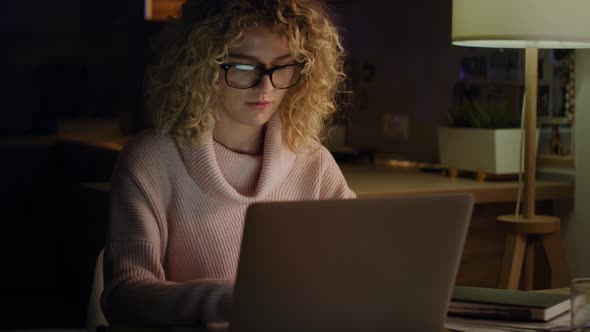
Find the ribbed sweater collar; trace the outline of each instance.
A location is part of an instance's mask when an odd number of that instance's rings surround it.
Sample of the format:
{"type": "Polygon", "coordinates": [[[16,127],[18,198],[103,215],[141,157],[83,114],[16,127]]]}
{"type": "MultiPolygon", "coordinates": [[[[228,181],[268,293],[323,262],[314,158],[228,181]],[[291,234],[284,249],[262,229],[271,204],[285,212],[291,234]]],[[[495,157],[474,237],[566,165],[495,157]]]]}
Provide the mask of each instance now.
{"type": "Polygon", "coordinates": [[[254,196],[243,196],[228,183],[222,174],[216,158],[212,133],[205,134],[202,143],[197,145],[177,142],[186,167],[190,175],[200,189],[213,196],[223,199],[246,203],[251,203],[262,199],[283,183],[293,167],[296,156],[288,147],[282,133],[282,126],[279,114],[275,113],[267,123],[263,149],[262,164],[255,194],[254,196]]]}

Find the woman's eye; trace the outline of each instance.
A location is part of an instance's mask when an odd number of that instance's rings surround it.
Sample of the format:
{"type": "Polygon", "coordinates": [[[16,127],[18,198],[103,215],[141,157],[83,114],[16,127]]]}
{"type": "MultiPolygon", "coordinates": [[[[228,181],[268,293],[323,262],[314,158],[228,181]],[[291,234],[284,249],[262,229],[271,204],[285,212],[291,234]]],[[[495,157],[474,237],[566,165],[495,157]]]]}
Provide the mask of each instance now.
{"type": "Polygon", "coordinates": [[[256,69],[256,66],[250,65],[241,64],[237,64],[233,66],[238,70],[251,71],[256,69]]]}

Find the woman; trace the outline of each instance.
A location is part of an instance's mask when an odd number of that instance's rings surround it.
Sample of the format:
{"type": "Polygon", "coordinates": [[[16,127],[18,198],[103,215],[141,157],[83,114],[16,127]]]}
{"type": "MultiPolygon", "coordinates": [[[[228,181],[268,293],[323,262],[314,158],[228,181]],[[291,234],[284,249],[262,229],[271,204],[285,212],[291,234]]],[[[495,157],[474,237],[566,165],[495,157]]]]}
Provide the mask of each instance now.
{"type": "Polygon", "coordinates": [[[120,157],[112,179],[111,200],[111,220],[105,252],[105,290],[102,297],[103,310],[110,324],[157,325],[205,325],[229,320],[233,286],[245,213],[249,203],[265,201],[354,198],[333,158],[319,142],[322,126],[335,111],[335,96],[344,76],[342,70],[343,51],[337,31],[321,3],[311,0],[248,1],[244,0],[208,0],[184,3],[181,17],[166,38],[171,41],[154,72],[149,96],[155,115],[155,131],[144,132],[126,146],[120,157]]]}

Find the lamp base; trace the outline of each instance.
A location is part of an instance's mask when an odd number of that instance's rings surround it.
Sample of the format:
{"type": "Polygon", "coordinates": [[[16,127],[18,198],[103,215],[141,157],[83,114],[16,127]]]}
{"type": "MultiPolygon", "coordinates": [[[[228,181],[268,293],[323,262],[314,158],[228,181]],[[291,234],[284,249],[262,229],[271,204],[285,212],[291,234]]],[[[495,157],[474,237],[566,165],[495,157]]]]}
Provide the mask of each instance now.
{"type": "Polygon", "coordinates": [[[534,267],[534,247],[535,241],[540,241],[546,253],[551,271],[551,288],[568,287],[570,280],[570,275],[566,255],[560,234],[560,219],[556,217],[539,215],[532,218],[526,218],[521,215],[506,215],[498,217],[499,225],[506,233],[505,249],[501,269],[499,284],[499,288],[518,289],[523,271],[524,290],[531,290],[535,287],[533,275],[534,267]]]}
{"type": "Polygon", "coordinates": [[[545,234],[548,234],[560,231],[560,220],[558,217],[541,215],[536,215],[532,218],[528,218],[522,215],[502,215],[497,218],[503,230],[509,233],[545,234]]]}

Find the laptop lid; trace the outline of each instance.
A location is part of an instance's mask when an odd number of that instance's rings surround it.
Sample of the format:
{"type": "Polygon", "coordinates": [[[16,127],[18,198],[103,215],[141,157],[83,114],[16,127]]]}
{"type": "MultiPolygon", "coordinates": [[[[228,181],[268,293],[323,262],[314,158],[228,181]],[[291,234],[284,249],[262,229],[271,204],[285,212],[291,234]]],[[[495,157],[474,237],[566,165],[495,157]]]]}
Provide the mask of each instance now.
{"type": "Polygon", "coordinates": [[[299,331],[441,331],[459,264],[473,205],[473,198],[469,193],[370,199],[265,203],[257,203],[250,206],[247,212],[238,268],[230,326],[230,331],[299,331]]]}

